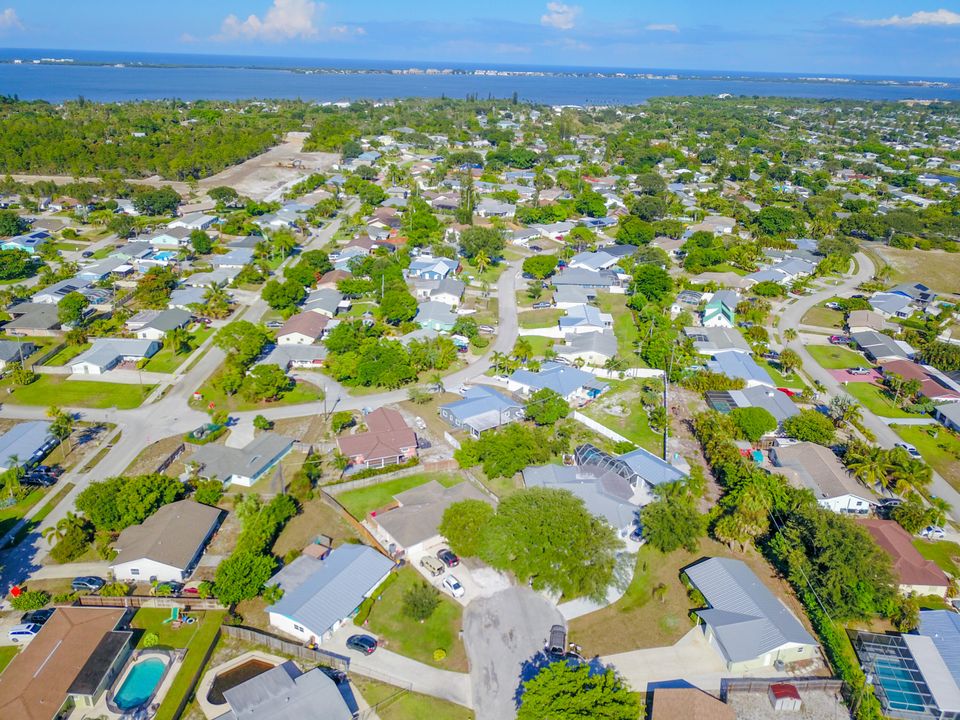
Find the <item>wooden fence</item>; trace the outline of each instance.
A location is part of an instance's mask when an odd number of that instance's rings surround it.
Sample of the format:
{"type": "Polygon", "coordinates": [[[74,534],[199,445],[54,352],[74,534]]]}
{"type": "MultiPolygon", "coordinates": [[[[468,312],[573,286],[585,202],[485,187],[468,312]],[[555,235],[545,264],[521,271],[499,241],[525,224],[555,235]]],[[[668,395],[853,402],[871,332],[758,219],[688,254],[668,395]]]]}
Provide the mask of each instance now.
{"type": "Polygon", "coordinates": [[[160,463],[155,471],[156,474],[163,474],[185,451],[185,444],[181,443],[175,450],[160,463]]]}
{"type": "Polygon", "coordinates": [[[349,670],[350,662],[349,658],[331,652],[309,648],[301,644],[289,641],[275,635],[253,628],[241,626],[222,625],[221,632],[226,636],[247,642],[262,645],[276,651],[302,659],[324,665],[345,672],[349,670]]]}
{"type": "Polygon", "coordinates": [[[758,693],[766,694],[770,685],[778,683],[785,683],[795,686],[800,692],[809,691],[818,691],[839,694],[843,686],[843,682],[839,679],[818,677],[808,678],[788,678],[733,678],[723,679],[721,683],[721,697],[725,702],[731,694],[758,693]]]}
{"type": "Polygon", "coordinates": [[[186,612],[191,611],[212,610],[221,611],[229,609],[215,599],[209,598],[164,597],[135,595],[116,597],[111,597],[96,595],[82,595],[77,598],[76,605],[86,607],[140,608],[144,607],[155,608],[172,608],[177,607],[186,612]]]}
{"type": "Polygon", "coordinates": [[[389,552],[369,529],[362,524],[358,519],[353,517],[335,498],[323,489],[319,489],[319,496],[321,500],[337,512],[346,523],[356,530],[361,537],[370,545],[379,551],[387,557],[390,557],[389,552]]]}

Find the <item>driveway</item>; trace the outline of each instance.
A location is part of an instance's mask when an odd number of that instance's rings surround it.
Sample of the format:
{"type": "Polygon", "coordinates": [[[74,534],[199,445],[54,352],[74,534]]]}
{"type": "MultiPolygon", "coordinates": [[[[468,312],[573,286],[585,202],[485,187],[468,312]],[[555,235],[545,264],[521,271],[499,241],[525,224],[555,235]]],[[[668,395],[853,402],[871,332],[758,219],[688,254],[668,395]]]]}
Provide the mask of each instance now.
{"type": "Polygon", "coordinates": [[[882,378],[879,372],[871,368],[867,374],[853,374],[845,369],[834,369],[828,371],[831,376],[840,383],[850,383],[863,382],[868,383],[879,382],[882,378]]]}
{"type": "Polygon", "coordinates": [[[450,575],[454,576],[464,588],[464,597],[452,599],[464,606],[479,598],[488,597],[511,588],[511,583],[507,576],[493,569],[472,560],[468,561],[463,560],[456,568],[445,568],[442,574],[433,577],[420,563],[421,559],[426,556],[436,558],[436,551],[447,546],[441,542],[419,552],[411,553],[408,559],[410,564],[414,568],[432,585],[449,598],[450,594],[442,585],[443,580],[450,575]],[[468,566],[468,562],[474,567],[468,566]]]}
{"type": "Polygon", "coordinates": [[[471,602],[464,613],[463,623],[464,641],[470,662],[474,712],[477,720],[505,720],[516,717],[516,698],[518,689],[525,672],[530,672],[524,665],[544,649],[552,625],[564,623],[555,606],[542,596],[525,587],[517,587],[471,602]]]}

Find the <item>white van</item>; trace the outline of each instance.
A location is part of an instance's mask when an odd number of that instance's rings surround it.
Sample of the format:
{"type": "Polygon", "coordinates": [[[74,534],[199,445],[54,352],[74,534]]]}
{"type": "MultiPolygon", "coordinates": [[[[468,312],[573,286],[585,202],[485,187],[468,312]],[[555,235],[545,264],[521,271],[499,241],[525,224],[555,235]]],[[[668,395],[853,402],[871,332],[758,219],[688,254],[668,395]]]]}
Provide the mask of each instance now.
{"type": "Polygon", "coordinates": [[[34,623],[26,623],[24,624],[19,624],[11,628],[8,633],[8,638],[12,643],[19,644],[28,642],[38,633],[42,626],[34,623]]]}

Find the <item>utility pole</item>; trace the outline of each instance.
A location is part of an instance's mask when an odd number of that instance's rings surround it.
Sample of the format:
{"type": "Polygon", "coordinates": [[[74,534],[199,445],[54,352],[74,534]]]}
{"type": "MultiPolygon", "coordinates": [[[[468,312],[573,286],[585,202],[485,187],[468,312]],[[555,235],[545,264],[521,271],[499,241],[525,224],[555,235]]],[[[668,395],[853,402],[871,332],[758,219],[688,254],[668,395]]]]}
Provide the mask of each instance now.
{"type": "Polygon", "coordinates": [[[676,342],[674,342],[667,368],[664,373],[664,409],[665,413],[664,417],[663,440],[663,457],[664,461],[669,462],[668,453],[669,424],[669,411],[668,398],[669,376],[672,371],[672,366],[674,358],[674,354],[676,349],[676,342]]]}

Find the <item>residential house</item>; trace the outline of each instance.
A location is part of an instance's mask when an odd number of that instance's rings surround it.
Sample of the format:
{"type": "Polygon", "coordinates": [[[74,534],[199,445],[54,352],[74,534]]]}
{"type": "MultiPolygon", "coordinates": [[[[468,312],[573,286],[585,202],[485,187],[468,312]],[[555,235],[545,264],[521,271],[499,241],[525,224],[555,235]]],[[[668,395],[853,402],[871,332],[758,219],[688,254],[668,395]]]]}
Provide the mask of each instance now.
{"type": "Polygon", "coordinates": [[[278,344],[271,349],[264,357],[257,361],[256,365],[269,364],[278,366],[285,372],[293,368],[315,369],[322,366],[328,354],[327,347],[319,345],[278,344]]]}
{"type": "Polygon", "coordinates": [[[196,287],[188,286],[174,289],[168,301],[168,308],[178,308],[184,310],[191,310],[196,306],[203,306],[206,302],[205,296],[207,291],[206,287],[196,287]]]}
{"type": "Polygon", "coordinates": [[[875,293],[875,294],[869,298],[869,302],[874,311],[882,317],[887,318],[895,317],[902,319],[908,318],[914,313],[913,300],[907,295],[888,292],[875,293]]]}
{"type": "Polygon", "coordinates": [[[324,720],[351,720],[356,717],[335,682],[322,668],[316,667],[304,673],[292,660],[288,660],[227,690],[223,694],[230,711],[219,716],[216,720],[297,720],[314,716],[318,708],[322,708],[324,720]]]}
{"type": "Polygon", "coordinates": [[[772,667],[779,661],[788,665],[796,662],[814,659],[818,651],[817,642],[785,605],[767,587],[743,561],[714,556],[686,568],[684,572],[691,583],[703,596],[708,604],[708,608],[695,611],[707,640],[721,655],[729,672],[740,673],[772,667]]]}
{"type": "Polygon", "coordinates": [[[157,340],[141,339],[109,338],[90,339],[91,347],[70,361],[71,372],[77,374],[100,375],[112,369],[122,362],[137,362],[151,357],[157,353],[161,346],[157,340]]]}
{"type": "Polygon", "coordinates": [[[311,312],[307,311],[291,316],[277,332],[277,344],[282,345],[310,345],[318,341],[324,334],[331,320],[330,316],[317,312],[311,312]]]}
{"type": "Polygon", "coordinates": [[[586,288],[578,285],[561,285],[555,289],[553,297],[553,305],[558,309],[566,309],[585,304],[592,303],[596,300],[598,290],[586,288]]]}
{"type": "Polygon", "coordinates": [[[568,336],[564,345],[557,345],[553,348],[559,358],[562,358],[572,364],[582,362],[586,365],[597,367],[603,367],[611,359],[617,355],[618,349],[617,337],[612,332],[607,330],[600,332],[579,333],[568,336]]]}
{"type": "Polygon", "coordinates": [[[189,577],[203,553],[207,543],[219,524],[223,512],[218,508],[188,500],[180,500],[163,506],[139,524],[123,529],[113,547],[119,552],[109,565],[114,578],[120,581],[147,582],[183,581],[189,577]]]}
{"type": "Polygon", "coordinates": [[[332,289],[336,290],[340,281],[350,279],[354,276],[351,273],[344,270],[339,270],[335,269],[327,272],[320,278],[316,285],[317,289],[332,289]]]}
{"type": "Polygon", "coordinates": [[[39,463],[60,442],[50,433],[51,423],[46,421],[24,421],[16,424],[0,436],[0,472],[5,472],[15,465],[27,468],[39,463]]]}
{"type": "Polygon", "coordinates": [[[76,277],[57,282],[39,291],[32,296],[31,300],[35,303],[40,303],[56,305],[67,295],[73,292],[79,292],[87,288],[92,284],[90,281],[81,279],[76,277]]]}
{"type": "Polygon", "coordinates": [[[695,687],[658,687],[654,688],[650,720],[737,720],[737,714],[734,708],[721,700],[695,687]]]}
{"type": "Polygon", "coordinates": [[[6,370],[11,363],[18,363],[23,365],[28,358],[37,350],[37,346],[31,341],[0,340],[0,373],[6,370]]]}
{"type": "Polygon", "coordinates": [[[850,333],[858,333],[872,331],[880,332],[892,328],[890,324],[886,322],[881,314],[870,310],[854,310],[849,313],[847,317],[847,328],[850,333]]]}
{"type": "Polygon", "coordinates": [[[881,549],[888,554],[893,562],[893,569],[897,579],[900,593],[904,595],[915,594],[921,596],[935,595],[941,597],[946,597],[951,581],[935,563],[922,557],[914,545],[912,536],[897,523],[891,520],[870,519],[860,521],[861,525],[871,534],[881,549]]]}
{"type": "Polygon", "coordinates": [[[407,270],[407,277],[428,280],[441,280],[452,274],[456,274],[460,270],[459,260],[442,257],[435,257],[428,255],[421,255],[412,261],[407,270]]]}
{"type": "Polygon", "coordinates": [[[338,436],[337,443],[340,453],[349,459],[352,467],[359,469],[380,468],[402,463],[418,456],[418,442],[416,434],[406,423],[401,413],[392,409],[381,407],[364,416],[364,421],[368,429],[366,432],[338,436]]]}
{"type": "Polygon", "coordinates": [[[535,224],[530,227],[535,229],[540,233],[541,237],[552,240],[556,242],[563,242],[566,235],[577,225],[569,221],[562,221],[548,224],[535,224]]]}
{"type": "Polygon", "coordinates": [[[736,225],[736,219],[723,216],[706,216],[700,223],[692,225],[688,228],[685,234],[688,237],[694,233],[702,231],[711,233],[715,235],[728,235],[732,233],[736,225]]]}
{"type": "Polygon", "coordinates": [[[593,271],[580,268],[565,268],[551,278],[552,285],[558,289],[567,286],[577,286],[585,289],[602,290],[614,292],[622,292],[621,282],[616,273],[608,270],[600,271],[593,271]]]}
{"type": "Polygon", "coordinates": [[[191,230],[183,227],[177,227],[171,228],[169,227],[144,238],[140,237],[135,238],[130,242],[145,242],[154,247],[173,249],[188,245],[191,230]]]}
{"type": "Polygon", "coordinates": [[[722,290],[715,293],[707,302],[703,312],[701,322],[704,327],[735,328],[735,311],[740,299],[738,294],[732,290],[722,290]]]}
{"type": "Polygon", "coordinates": [[[197,464],[199,477],[206,479],[218,478],[225,485],[234,484],[246,487],[250,487],[263,477],[291,450],[294,441],[290,438],[268,432],[258,436],[243,448],[235,448],[214,444],[204,445],[196,448],[188,460],[197,464]]]}
{"type": "Polygon", "coordinates": [[[375,511],[366,519],[373,525],[374,533],[394,557],[414,555],[443,541],[439,527],[446,509],[452,504],[466,500],[479,500],[493,505],[490,496],[478,489],[470,482],[464,481],[450,487],[446,487],[434,479],[426,483],[400,493],[394,496],[395,506],[389,509],[375,511]]]}
{"type": "Polygon", "coordinates": [[[597,397],[609,388],[608,383],[598,380],[590,373],[555,362],[544,362],[537,373],[523,368],[516,371],[508,378],[508,390],[528,397],[537,391],[546,388],[552,389],[569,402],[584,403],[597,397]]]}
{"type": "Polygon", "coordinates": [[[767,370],[757,364],[749,354],[741,352],[721,352],[713,355],[711,359],[707,361],[706,366],[711,372],[723,374],[731,378],[739,378],[746,382],[747,387],[760,386],[776,387],[775,383],[770,376],[767,370]]]}
{"type": "Polygon", "coordinates": [[[787,394],[780,390],[763,385],[758,385],[740,390],[720,391],[710,391],[706,393],[706,401],[711,408],[726,414],[735,408],[760,407],[770,412],[779,424],[788,418],[799,414],[799,410],[796,405],[787,394]]]}
{"type": "Polygon", "coordinates": [[[875,331],[854,332],[850,335],[857,345],[871,361],[878,363],[888,362],[899,359],[912,359],[916,353],[907,342],[896,340],[887,335],[875,331]]]}
{"type": "Polygon", "coordinates": [[[631,489],[630,502],[641,507],[654,500],[654,489],[661,485],[680,481],[687,478],[687,470],[683,467],[672,464],[642,448],[617,456],[611,455],[588,443],[576,447],[574,453],[574,462],[581,472],[594,474],[598,480],[604,482],[609,479],[608,474],[612,472],[627,482],[631,489]]]}
{"type": "Polygon", "coordinates": [[[909,298],[917,307],[922,309],[935,303],[938,294],[925,285],[919,282],[913,283],[901,283],[887,291],[887,292],[904,296],[909,298]]]}
{"type": "Polygon", "coordinates": [[[309,292],[302,305],[304,312],[309,312],[321,314],[329,318],[333,318],[342,310],[350,309],[351,302],[344,297],[340,292],[334,289],[324,288],[309,292]]]}
{"type": "Polygon", "coordinates": [[[944,374],[935,368],[921,365],[911,361],[902,359],[885,362],[880,367],[881,374],[886,378],[897,375],[905,380],[916,380],[920,382],[920,395],[931,401],[938,402],[952,402],[960,400],[960,386],[944,374]]]}
{"type": "Polygon", "coordinates": [[[417,298],[431,300],[443,303],[453,307],[460,305],[466,286],[462,281],[452,277],[447,277],[442,280],[421,280],[415,281],[415,293],[417,298]]]}
{"type": "Polygon", "coordinates": [[[78,272],[76,277],[94,283],[101,281],[113,275],[124,276],[129,275],[133,272],[133,268],[129,263],[129,258],[121,254],[108,257],[84,267],[78,272]]]}
{"type": "Polygon", "coordinates": [[[567,266],[574,269],[583,269],[595,272],[602,270],[607,270],[613,267],[620,261],[621,257],[607,252],[605,249],[597,252],[582,252],[575,255],[568,261],[567,266]]]}
{"type": "Polygon", "coordinates": [[[541,237],[541,234],[536,230],[532,228],[521,228],[512,231],[507,235],[508,241],[512,244],[523,247],[527,247],[532,242],[541,237]]]}
{"type": "Polygon", "coordinates": [[[18,236],[11,237],[0,242],[0,249],[7,250],[20,250],[28,253],[32,255],[37,253],[42,245],[51,238],[51,234],[45,230],[37,229],[18,236]]]}
{"type": "Polygon", "coordinates": [[[277,585],[284,591],[281,599],[266,608],[270,625],[302,642],[317,643],[326,640],[354,614],[365,598],[370,597],[389,575],[394,566],[393,562],[376,550],[366,545],[347,543],[334,549],[323,559],[304,554],[289,563],[270,579],[267,585],[277,585]]]}
{"type": "Polygon", "coordinates": [[[451,332],[457,321],[457,315],[451,310],[451,306],[443,302],[431,300],[419,305],[417,315],[415,320],[422,328],[431,329],[440,332],[451,332]]]}
{"type": "Polygon", "coordinates": [[[947,403],[937,406],[934,410],[934,417],[947,428],[955,432],[960,432],[960,403],[947,403]]]}
{"type": "Polygon", "coordinates": [[[168,223],[167,227],[172,229],[177,228],[182,228],[190,231],[199,230],[203,231],[208,229],[219,221],[218,217],[200,212],[194,212],[183,216],[168,223]]]}
{"type": "Polygon", "coordinates": [[[133,649],[133,632],[124,628],[124,609],[59,606],[33,639],[16,655],[5,669],[0,680],[0,717],[24,720],[57,720],[68,716],[75,709],[80,716],[94,707],[117,678],[133,649]]]}
{"type": "Polygon", "coordinates": [[[738,330],[731,327],[715,326],[708,327],[684,327],[684,334],[693,341],[693,345],[699,354],[711,356],[726,352],[737,352],[749,354],[752,352],[749,344],[738,330]]]}
{"type": "Polygon", "coordinates": [[[154,318],[135,330],[136,337],[142,340],[153,340],[160,341],[164,339],[168,333],[175,329],[187,327],[192,320],[192,314],[188,311],[180,309],[166,309],[158,313],[154,318]]]}
{"type": "Polygon", "coordinates": [[[525,414],[523,405],[498,390],[485,385],[476,385],[467,388],[463,394],[463,399],[441,406],[439,411],[440,417],[455,428],[465,430],[475,437],[479,437],[484,431],[496,428],[524,418],[525,414]]]}
{"type": "Polygon", "coordinates": [[[240,273],[242,268],[230,266],[228,267],[219,267],[208,272],[204,272],[194,273],[185,277],[181,281],[184,286],[190,287],[207,289],[212,285],[216,285],[222,287],[228,286],[240,273]]]}
{"type": "Polygon", "coordinates": [[[808,442],[770,448],[770,459],[781,471],[799,487],[811,489],[820,506],[839,514],[868,515],[876,504],[873,495],[850,474],[830,448],[808,442]]]}
{"type": "Polygon", "coordinates": [[[4,333],[34,337],[49,337],[61,334],[61,325],[56,304],[34,302],[23,302],[9,307],[6,312],[13,318],[2,325],[4,333]]]}
{"type": "Polygon", "coordinates": [[[558,320],[559,329],[564,336],[574,335],[584,333],[592,333],[601,332],[613,329],[613,316],[607,313],[603,313],[592,305],[582,304],[573,306],[566,310],[566,314],[558,320]]]}
{"type": "Polygon", "coordinates": [[[507,202],[503,202],[488,198],[482,198],[476,207],[475,213],[479,216],[485,218],[497,217],[500,218],[513,218],[516,212],[516,205],[507,202]]]}
{"type": "Polygon", "coordinates": [[[254,250],[246,248],[233,248],[224,254],[213,254],[209,256],[209,261],[212,266],[217,269],[226,268],[241,269],[253,261],[254,250]]]}

